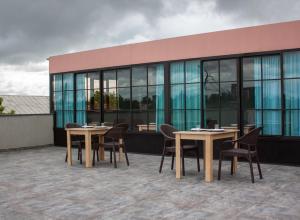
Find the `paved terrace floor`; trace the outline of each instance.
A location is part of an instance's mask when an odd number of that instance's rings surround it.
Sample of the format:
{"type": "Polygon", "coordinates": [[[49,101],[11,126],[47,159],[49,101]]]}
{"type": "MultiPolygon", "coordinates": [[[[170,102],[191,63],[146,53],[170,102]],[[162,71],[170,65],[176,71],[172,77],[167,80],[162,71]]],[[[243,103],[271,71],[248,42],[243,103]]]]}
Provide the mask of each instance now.
{"type": "MultiPolygon", "coordinates": [[[[294,167],[262,164],[264,179],[259,180],[256,168],[255,170],[256,184],[251,184],[248,163],[239,163],[238,174],[232,178],[229,173],[229,163],[224,162],[223,180],[210,183],[204,183],[202,165],[200,176],[196,171],[196,161],[192,159],[186,159],[186,177],[179,181],[175,179],[175,171],[170,170],[170,158],[166,158],[163,173],[159,175],[158,168],[161,157],[136,154],[128,154],[131,164],[129,168],[123,163],[119,164],[119,168],[115,169],[108,161],[100,162],[95,168],[85,169],[76,160],[74,166],[70,167],[64,162],[65,148],[53,147],[0,153],[0,219],[117,219],[253,219],[300,219],[300,167],[294,167]]],[[[215,175],[218,161],[214,161],[215,175]]]]}

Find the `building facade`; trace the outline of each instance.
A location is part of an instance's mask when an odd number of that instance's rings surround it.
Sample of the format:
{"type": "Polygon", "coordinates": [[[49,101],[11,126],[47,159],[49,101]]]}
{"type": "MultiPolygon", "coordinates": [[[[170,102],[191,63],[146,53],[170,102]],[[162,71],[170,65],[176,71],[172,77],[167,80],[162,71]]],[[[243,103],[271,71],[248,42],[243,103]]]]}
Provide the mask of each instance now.
{"type": "Polygon", "coordinates": [[[172,123],[178,130],[189,130],[194,127],[237,127],[241,134],[246,133],[248,128],[263,126],[260,143],[262,160],[267,162],[300,163],[300,151],[299,147],[300,135],[300,21],[289,22],[202,34],[120,46],[51,57],[49,57],[51,110],[55,115],[55,144],[65,144],[64,127],[66,123],[73,122],[84,124],[94,122],[109,124],[124,122],[130,124],[129,147],[132,151],[154,153],[160,153],[162,137],[158,132],[160,123],[172,123]]]}

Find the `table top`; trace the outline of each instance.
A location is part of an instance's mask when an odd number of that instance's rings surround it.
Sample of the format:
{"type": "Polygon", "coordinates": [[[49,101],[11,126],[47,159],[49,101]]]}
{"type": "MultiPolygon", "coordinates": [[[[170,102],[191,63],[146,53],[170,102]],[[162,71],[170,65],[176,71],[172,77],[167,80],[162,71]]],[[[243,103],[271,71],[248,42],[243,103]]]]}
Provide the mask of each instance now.
{"type": "Polygon", "coordinates": [[[224,134],[235,133],[239,131],[240,130],[234,129],[227,129],[223,131],[180,131],[172,132],[176,135],[177,134],[181,134],[198,135],[215,135],[224,134]]]}
{"type": "Polygon", "coordinates": [[[86,130],[91,131],[103,130],[107,130],[113,127],[103,126],[96,126],[94,127],[88,127],[72,128],[65,128],[65,130],[78,131],[83,131],[81,130],[86,131],[88,131],[86,130]]]}

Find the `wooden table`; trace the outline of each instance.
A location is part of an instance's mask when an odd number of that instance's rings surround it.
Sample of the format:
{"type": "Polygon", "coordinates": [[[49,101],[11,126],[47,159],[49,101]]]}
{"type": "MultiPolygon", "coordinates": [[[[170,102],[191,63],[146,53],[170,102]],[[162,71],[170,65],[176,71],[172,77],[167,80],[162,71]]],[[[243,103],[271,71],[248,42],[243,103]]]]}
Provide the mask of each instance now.
{"type": "MultiPolygon", "coordinates": [[[[176,178],[180,179],[182,174],[181,169],[182,169],[181,158],[181,152],[180,148],[181,144],[181,140],[185,139],[186,140],[202,140],[204,143],[204,149],[203,147],[204,152],[203,156],[204,162],[205,181],[208,182],[212,182],[213,180],[213,141],[215,140],[228,138],[237,139],[238,137],[238,130],[234,129],[230,130],[226,130],[222,132],[200,131],[182,131],[174,132],[176,139],[176,178]]],[[[237,163],[237,159],[235,156],[234,161],[234,172],[236,171],[237,163]]]]}
{"type": "MultiPolygon", "coordinates": [[[[98,135],[99,137],[99,142],[101,145],[104,141],[104,137],[103,136],[108,129],[110,129],[110,127],[94,127],[92,128],[67,128],[65,129],[67,133],[67,143],[68,161],[68,165],[72,166],[72,152],[71,139],[71,135],[81,135],[85,136],[85,165],[87,168],[92,167],[91,152],[91,136],[94,135],[98,135]]],[[[100,161],[105,159],[104,148],[99,148],[99,152],[98,152],[100,161]]]]}

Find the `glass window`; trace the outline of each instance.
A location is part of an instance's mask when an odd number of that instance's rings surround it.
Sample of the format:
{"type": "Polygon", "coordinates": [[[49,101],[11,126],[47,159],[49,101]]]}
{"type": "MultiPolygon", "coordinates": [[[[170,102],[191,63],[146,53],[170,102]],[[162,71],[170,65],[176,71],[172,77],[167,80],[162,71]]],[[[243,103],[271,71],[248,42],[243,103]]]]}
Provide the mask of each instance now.
{"type": "Polygon", "coordinates": [[[245,125],[250,124],[263,127],[263,135],[281,135],[281,114],[282,116],[281,107],[281,81],[279,80],[281,76],[280,65],[280,56],[276,55],[267,56],[248,58],[243,59],[243,90],[244,122],[245,125]]]}
{"type": "Polygon", "coordinates": [[[215,83],[219,82],[219,68],[218,61],[207,61],[203,63],[203,80],[204,84],[210,82],[215,82],[215,83]]]}
{"type": "Polygon", "coordinates": [[[86,89],[86,74],[77,74],[76,77],[76,88],[77,90],[81,90],[86,89]]]}
{"type": "Polygon", "coordinates": [[[116,88],[112,88],[108,89],[104,89],[104,108],[105,112],[107,110],[117,110],[118,106],[118,101],[116,92],[116,88]]]}
{"type": "Polygon", "coordinates": [[[164,83],[164,66],[161,64],[157,64],[159,65],[152,65],[148,67],[148,85],[163,85],[164,83]]]}
{"type": "Polygon", "coordinates": [[[171,93],[172,95],[171,99],[171,103],[172,109],[184,109],[185,107],[184,101],[185,101],[184,85],[182,84],[178,85],[172,85],[171,88],[171,93]]]}
{"type": "Polygon", "coordinates": [[[220,80],[221,82],[230,81],[237,81],[237,63],[236,59],[228,59],[226,60],[221,60],[220,63],[220,80]]]}
{"type": "Polygon", "coordinates": [[[88,76],[88,89],[92,89],[90,90],[96,89],[100,89],[100,74],[98,73],[89,73],[88,76]]]}
{"type": "Polygon", "coordinates": [[[288,52],[284,53],[283,57],[284,61],[283,65],[284,69],[284,77],[287,78],[293,78],[300,77],[300,51],[295,51],[297,52],[288,52]]]}
{"type": "Polygon", "coordinates": [[[140,67],[136,67],[132,68],[132,86],[146,86],[147,84],[147,68],[144,66],[138,66],[140,67]]]}
{"type": "Polygon", "coordinates": [[[218,108],[219,106],[219,84],[217,83],[208,83],[204,85],[205,99],[205,107],[208,108],[218,108]]]}
{"type": "Polygon", "coordinates": [[[200,64],[200,60],[195,60],[191,61],[187,61],[186,64],[186,83],[193,83],[200,82],[200,70],[201,72],[200,64]]]}
{"type": "Polygon", "coordinates": [[[53,90],[56,91],[62,91],[62,75],[60,74],[58,75],[54,75],[53,80],[54,78],[54,85],[53,90]]]}
{"type": "Polygon", "coordinates": [[[147,112],[147,104],[148,100],[147,93],[147,87],[133,87],[132,90],[132,109],[139,110],[146,110],[147,112]]]}
{"type": "Polygon", "coordinates": [[[184,83],[184,62],[174,62],[176,63],[171,63],[170,72],[170,80],[171,84],[184,83]]]}
{"type": "Polygon", "coordinates": [[[120,87],[130,87],[130,70],[128,69],[121,69],[117,71],[117,86],[120,87]]]}
{"type": "Polygon", "coordinates": [[[200,93],[201,89],[200,87],[200,83],[195,83],[197,84],[186,84],[186,109],[200,109],[201,107],[200,101],[201,99],[200,93]]]}
{"type": "Polygon", "coordinates": [[[130,110],[130,88],[118,88],[118,98],[119,110],[130,110]]]}
{"type": "Polygon", "coordinates": [[[74,74],[70,73],[71,74],[63,74],[63,87],[64,91],[67,90],[73,90],[74,88],[74,74]]]}
{"type": "Polygon", "coordinates": [[[229,82],[223,83],[224,82],[220,83],[220,96],[221,106],[224,107],[230,107],[237,108],[238,99],[238,95],[237,82],[229,82]]]}
{"type": "Polygon", "coordinates": [[[88,110],[93,111],[100,111],[100,103],[101,101],[100,90],[87,90],[88,96],[88,110]]]}
{"type": "Polygon", "coordinates": [[[103,74],[103,88],[110,88],[115,87],[117,86],[116,79],[116,72],[115,70],[112,70],[108,71],[104,71],[103,74]]]}

